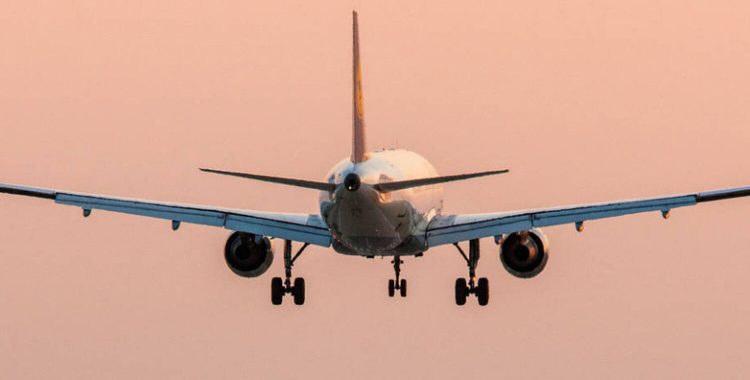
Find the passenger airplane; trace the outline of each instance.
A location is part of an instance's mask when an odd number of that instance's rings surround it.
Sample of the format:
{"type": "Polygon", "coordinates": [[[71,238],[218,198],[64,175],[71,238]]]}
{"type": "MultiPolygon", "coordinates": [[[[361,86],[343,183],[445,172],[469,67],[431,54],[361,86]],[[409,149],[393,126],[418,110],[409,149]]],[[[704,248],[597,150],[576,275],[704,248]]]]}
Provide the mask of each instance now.
{"type": "Polygon", "coordinates": [[[463,306],[469,295],[476,295],[479,305],[487,305],[489,298],[488,279],[476,277],[476,267],[480,256],[478,239],[492,237],[499,246],[499,260],[510,274],[523,278],[535,277],[545,268],[549,253],[549,242],[540,227],[573,224],[580,233],[585,221],[658,210],[666,220],[671,209],[706,202],[749,196],[750,187],[735,188],[665,197],[533,210],[477,214],[447,215],[442,213],[442,183],[504,173],[500,170],[439,177],[433,166],[422,156],[406,150],[368,151],[366,143],[357,14],[353,13],[353,141],[351,155],[334,166],[322,182],[208,169],[201,171],[312,189],[320,191],[320,215],[274,213],[148,201],[5,184],[0,184],[0,192],[53,200],[59,204],[81,207],[86,218],[96,209],[170,220],[173,231],[183,222],[222,227],[233,231],[224,247],[225,260],[232,272],[245,277],[257,277],[268,271],[274,256],[270,238],[284,240],[285,279],[274,277],[271,282],[271,300],[274,305],[281,305],[284,294],[290,294],[297,306],[305,303],[305,283],[303,277],[292,278],[293,263],[310,244],[330,248],[341,254],[369,257],[392,256],[395,278],[388,281],[388,293],[392,298],[397,290],[402,297],[406,297],[407,283],[400,276],[401,256],[420,256],[430,248],[450,244],[455,246],[468,265],[469,279],[460,278],[455,281],[455,303],[463,306]],[[292,242],[303,243],[293,256],[292,242]],[[468,256],[458,243],[468,242],[468,256]]]}

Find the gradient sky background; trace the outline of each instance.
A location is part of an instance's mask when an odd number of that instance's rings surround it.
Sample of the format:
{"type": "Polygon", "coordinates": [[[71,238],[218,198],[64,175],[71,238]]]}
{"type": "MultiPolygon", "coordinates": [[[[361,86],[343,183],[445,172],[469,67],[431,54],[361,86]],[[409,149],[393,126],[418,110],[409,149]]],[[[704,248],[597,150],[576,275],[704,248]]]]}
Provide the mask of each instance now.
{"type": "MultiPolygon", "coordinates": [[[[508,167],[508,175],[447,185],[446,212],[485,212],[671,194],[750,184],[750,164],[746,152],[750,135],[750,7],[746,1],[566,1],[464,2],[342,1],[333,2],[169,1],[115,2],[69,1],[4,1],[0,7],[0,182],[154,199],[263,210],[317,212],[316,192],[199,173],[200,166],[318,179],[350,150],[351,97],[351,9],[360,13],[366,113],[371,147],[403,147],[422,153],[444,174],[508,167]]],[[[229,231],[186,224],[175,234],[169,222],[100,212],[85,220],[80,210],[40,200],[2,195],[0,199],[0,378],[459,378],[747,378],[750,374],[750,261],[746,245],[750,228],[750,200],[734,200],[674,211],[667,223],[656,213],[593,222],[579,235],[572,225],[546,229],[553,246],[548,267],[532,281],[513,278],[501,268],[494,243],[485,238],[479,274],[491,278],[491,305],[454,306],[453,283],[467,268],[452,247],[437,248],[403,266],[410,297],[388,299],[385,282],[393,275],[389,262],[336,255],[333,251],[312,247],[297,263],[294,273],[307,278],[307,305],[270,305],[270,278],[283,272],[279,256],[265,277],[246,280],[230,273],[221,253],[229,231]]]]}

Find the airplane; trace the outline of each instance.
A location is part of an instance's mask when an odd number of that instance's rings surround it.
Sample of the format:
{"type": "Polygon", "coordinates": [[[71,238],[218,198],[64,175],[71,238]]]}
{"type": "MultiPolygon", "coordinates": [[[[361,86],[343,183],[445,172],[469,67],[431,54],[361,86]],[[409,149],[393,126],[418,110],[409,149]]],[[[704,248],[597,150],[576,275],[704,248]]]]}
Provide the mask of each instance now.
{"type": "Polygon", "coordinates": [[[361,63],[359,53],[358,18],[356,10],[353,14],[352,142],[351,155],[338,162],[327,174],[324,181],[317,181],[202,168],[204,172],[269,182],[319,191],[319,214],[294,214],[241,210],[123,198],[0,183],[0,193],[48,199],[58,204],[80,207],[87,218],[94,209],[169,220],[174,231],[184,222],[225,228],[231,231],[224,248],[225,262],[235,274],[245,277],[259,277],[270,268],[275,254],[270,239],[283,239],[284,278],[273,277],[271,283],[271,302],[278,306],[288,294],[296,305],[305,304],[305,280],[292,275],[292,266],[309,245],[332,247],[338,254],[368,257],[391,257],[395,275],[388,283],[388,296],[407,296],[407,281],[400,277],[402,257],[421,256],[431,248],[449,244],[455,247],[468,266],[468,277],[455,280],[455,304],[464,306],[469,296],[476,296],[479,305],[486,306],[489,300],[489,283],[486,277],[477,278],[476,269],[480,256],[480,238],[492,238],[499,247],[499,261],[510,274],[520,278],[534,278],[545,268],[549,255],[549,240],[540,228],[571,223],[581,233],[586,221],[646,212],[661,212],[662,218],[669,218],[671,209],[707,202],[750,196],[750,186],[644,199],[516,211],[475,214],[443,214],[442,183],[507,173],[507,169],[441,176],[425,158],[416,153],[401,149],[369,151],[366,142],[361,63]],[[459,244],[468,241],[468,255],[459,244]],[[292,255],[293,243],[302,244],[292,255]]]}

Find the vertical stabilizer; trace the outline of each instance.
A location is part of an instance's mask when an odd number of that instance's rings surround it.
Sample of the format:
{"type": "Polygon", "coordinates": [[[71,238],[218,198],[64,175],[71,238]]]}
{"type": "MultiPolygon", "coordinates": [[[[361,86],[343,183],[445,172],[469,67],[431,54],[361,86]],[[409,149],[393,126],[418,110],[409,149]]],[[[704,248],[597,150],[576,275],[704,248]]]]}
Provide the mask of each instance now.
{"type": "Polygon", "coordinates": [[[352,120],[353,130],[352,141],[353,143],[351,161],[357,163],[366,160],[366,143],[364,114],[361,66],[360,62],[359,47],[359,40],[357,12],[353,11],[353,99],[352,120]]]}

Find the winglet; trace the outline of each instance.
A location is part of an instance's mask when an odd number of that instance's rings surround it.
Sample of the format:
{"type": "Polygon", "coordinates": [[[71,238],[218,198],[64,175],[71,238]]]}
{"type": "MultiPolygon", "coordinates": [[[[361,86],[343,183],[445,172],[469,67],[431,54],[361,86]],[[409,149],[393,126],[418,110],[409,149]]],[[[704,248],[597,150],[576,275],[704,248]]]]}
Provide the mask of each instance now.
{"type": "Polygon", "coordinates": [[[353,76],[352,123],[353,127],[352,144],[352,154],[351,159],[355,164],[366,160],[366,144],[365,129],[361,67],[359,51],[358,17],[356,11],[353,11],[353,76]]]}

